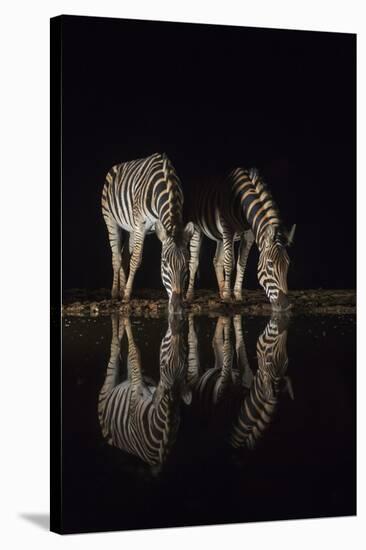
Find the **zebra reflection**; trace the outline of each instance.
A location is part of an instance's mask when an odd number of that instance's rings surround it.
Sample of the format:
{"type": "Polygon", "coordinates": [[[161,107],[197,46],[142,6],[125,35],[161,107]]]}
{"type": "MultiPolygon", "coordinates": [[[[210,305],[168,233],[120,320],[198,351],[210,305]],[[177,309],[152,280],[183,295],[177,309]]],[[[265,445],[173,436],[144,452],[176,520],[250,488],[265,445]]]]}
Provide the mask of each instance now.
{"type": "Polygon", "coordinates": [[[236,344],[236,357],[241,360],[237,360],[237,369],[233,368],[234,351],[232,346],[231,323],[231,318],[223,316],[218,317],[212,343],[215,361],[214,366],[205,370],[202,367],[199,355],[198,342],[194,324],[194,318],[192,314],[189,318],[189,332],[188,337],[189,347],[187,380],[196,400],[200,403],[206,413],[211,412],[218,406],[228,401],[230,408],[231,397],[242,392],[243,388],[249,388],[252,381],[253,375],[248,362],[245,348],[240,315],[234,316],[234,324],[236,344]]]}
{"type": "Polygon", "coordinates": [[[240,405],[239,413],[233,425],[230,437],[230,442],[233,447],[246,447],[253,450],[272,422],[278,406],[281,394],[286,389],[293,400],[293,392],[290,379],[286,374],[288,366],[287,345],[287,330],[288,320],[279,318],[271,318],[257,342],[257,352],[258,368],[249,391],[245,398],[240,405]]]}
{"type": "Polygon", "coordinates": [[[138,457],[151,466],[161,466],[165,461],[175,441],[180,421],[180,402],[181,398],[188,402],[190,394],[185,388],[184,383],[186,372],[186,346],[181,329],[181,321],[170,319],[167,331],[161,343],[160,352],[160,379],[157,385],[142,374],[141,356],[133,336],[130,319],[115,314],[112,318],[112,336],[110,358],[104,383],[99,394],[98,409],[99,420],[103,436],[111,445],[138,457]],[[127,337],[127,378],[120,383],[120,378],[122,367],[121,346],[125,332],[127,337]]]}
{"type": "Polygon", "coordinates": [[[193,315],[189,320],[189,338],[188,383],[204,414],[216,409],[222,411],[225,404],[224,412],[230,419],[229,423],[228,438],[230,445],[236,448],[243,447],[253,449],[271,423],[276,412],[282,390],[287,389],[293,398],[292,386],[289,379],[286,375],[288,360],[286,345],[288,320],[272,316],[257,341],[257,353],[258,367],[254,375],[248,359],[244,340],[241,316],[237,314],[233,320],[235,339],[235,353],[232,339],[231,318],[219,316],[212,343],[215,357],[215,366],[204,371],[200,363],[193,315]],[[236,360],[234,365],[234,355],[236,360]]]}

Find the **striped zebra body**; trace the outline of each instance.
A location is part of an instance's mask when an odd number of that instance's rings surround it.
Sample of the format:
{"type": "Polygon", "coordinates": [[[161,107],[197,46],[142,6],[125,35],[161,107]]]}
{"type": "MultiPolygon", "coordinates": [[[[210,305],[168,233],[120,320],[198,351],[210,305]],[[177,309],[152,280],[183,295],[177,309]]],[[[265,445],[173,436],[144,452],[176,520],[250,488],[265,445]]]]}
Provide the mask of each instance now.
{"type": "Polygon", "coordinates": [[[290,380],[285,375],[288,365],[288,361],[286,345],[287,337],[287,321],[283,328],[281,321],[272,318],[268,323],[264,331],[258,339],[257,344],[258,369],[254,377],[253,382],[248,393],[241,404],[237,418],[234,422],[230,436],[230,444],[236,448],[243,447],[254,449],[272,422],[279,403],[280,395],[283,389],[287,388],[293,399],[293,395],[290,380]]]}
{"type": "Polygon", "coordinates": [[[160,355],[160,380],[158,384],[150,383],[142,376],[140,353],[134,341],[129,319],[118,318],[115,314],[113,319],[111,353],[105,381],[99,395],[98,408],[99,420],[103,436],[110,444],[138,457],[151,466],[161,466],[165,461],[175,441],[180,421],[180,398],[187,399],[188,393],[184,394],[184,379],[186,371],[186,347],[179,330],[175,330],[173,325],[169,324],[167,332],[161,344],[160,355]],[[119,384],[119,375],[121,366],[120,345],[125,330],[127,334],[128,344],[128,379],[119,384]]]}
{"type": "Polygon", "coordinates": [[[168,157],[164,154],[157,153],[149,157],[116,165],[108,172],[102,195],[102,212],[108,231],[112,255],[113,277],[112,298],[121,298],[127,302],[130,298],[135,274],[141,263],[144,240],[147,234],[155,231],[162,243],[161,268],[162,281],[168,293],[170,311],[181,309],[181,301],[188,269],[188,253],[187,244],[193,233],[193,224],[188,224],[184,229],[182,215],[183,195],[179,179],[168,157]]]}
{"type": "Polygon", "coordinates": [[[236,277],[234,287],[234,297],[238,300],[242,300],[242,284],[250,250],[255,240],[260,254],[258,265],[258,279],[274,308],[286,309],[289,305],[287,283],[287,274],[289,263],[286,247],[292,241],[294,228],[289,234],[285,229],[280,218],[278,209],[266,185],[256,169],[236,168],[222,181],[209,182],[198,188],[197,194],[192,203],[192,219],[195,225],[195,230],[190,243],[190,276],[187,294],[187,299],[192,299],[194,294],[194,282],[199,260],[199,252],[203,235],[217,242],[214,264],[221,299],[231,300],[231,279],[234,266],[234,241],[240,241],[236,268],[236,277]]]}

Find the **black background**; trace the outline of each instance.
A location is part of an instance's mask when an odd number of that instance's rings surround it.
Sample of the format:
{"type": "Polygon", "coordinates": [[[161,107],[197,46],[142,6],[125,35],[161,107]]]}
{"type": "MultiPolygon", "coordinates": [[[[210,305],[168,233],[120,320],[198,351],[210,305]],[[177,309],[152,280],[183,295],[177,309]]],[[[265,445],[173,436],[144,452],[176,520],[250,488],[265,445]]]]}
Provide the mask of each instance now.
{"type": "MultiPolygon", "coordinates": [[[[355,172],[355,35],[132,21],[65,16],[63,20],[62,65],[63,116],[62,121],[63,256],[63,288],[93,288],[110,286],[112,277],[110,248],[100,206],[100,198],[106,172],[114,164],[165,151],[171,159],[182,181],[188,205],[191,187],[200,175],[221,173],[236,166],[256,166],[263,171],[286,224],[297,223],[295,243],[290,252],[289,288],[351,288],[355,286],[355,207],[356,195],[355,172]]],[[[136,286],[160,287],[160,243],[154,235],[146,238],[143,264],[136,278],[136,286]]],[[[199,286],[214,286],[211,256],[214,245],[206,239],[199,286]]],[[[250,260],[246,286],[256,288],[255,250],[250,260]]]]}

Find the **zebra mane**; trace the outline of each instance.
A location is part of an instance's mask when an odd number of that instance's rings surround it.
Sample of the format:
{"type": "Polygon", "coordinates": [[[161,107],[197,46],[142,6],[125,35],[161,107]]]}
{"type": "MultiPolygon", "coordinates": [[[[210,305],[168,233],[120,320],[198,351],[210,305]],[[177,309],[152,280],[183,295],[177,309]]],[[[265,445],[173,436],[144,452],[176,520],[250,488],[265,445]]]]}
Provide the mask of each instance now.
{"type": "Polygon", "coordinates": [[[232,177],[236,180],[243,182],[248,181],[247,185],[243,185],[243,193],[246,203],[245,207],[247,212],[249,211],[248,222],[251,226],[255,225],[255,230],[256,240],[262,242],[263,238],[264,230],[270,226],[274,229],[274,238],[282,244],[286,244],[286,233],[278,207],[265,181],[257,168],[244,169],[238,168],[232,172],[232,177]],[[265,213],[260,220],[256,215],[259,210],[265,213]],[[250,184],[250,189],[247,188],[250,184]],[[255,206],[253,209],[253,202],[255,206]]]}
{"type": "Polygon", "coordinates": [[[169,219],[166,221],[161,220],[165,227],[168,236],[172,238],[177,244],[181,244],[183,237],[183,227],[182,214],[183,198],[180,186],[180,182],[177,174],[171,162],[166,153],[162,153],[163,167],[163,173],[164,171],[167,186],[169,209],[169,219]]]}
{"type": "MultiPolygon", "coordinates": [[[[255,188],[256,192],[262,203],[262,204],[266,204],[267,200],[271,202],[271,211],[276,215],[278,222],[275,222],[274,225],[278,225],[282,227],[282,220],[280,214],[279,209],[267,184],[259,172],[257,168],[253,168],[249,170],[249,176],[255,188]]],[[[269,223],[272,223],[271,219],[269,223]]]]}

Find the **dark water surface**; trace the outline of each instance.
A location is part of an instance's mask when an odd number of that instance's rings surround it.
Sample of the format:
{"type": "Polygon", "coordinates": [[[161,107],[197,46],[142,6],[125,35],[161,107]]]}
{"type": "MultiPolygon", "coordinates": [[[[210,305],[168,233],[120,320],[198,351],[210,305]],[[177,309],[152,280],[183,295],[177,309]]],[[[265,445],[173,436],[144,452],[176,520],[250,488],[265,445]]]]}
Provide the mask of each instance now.
{"type": "Polygon", "coordinates": [[[71,532],[130,529],[350,515],[356,514],[356,478],[355,427],[356,371],[355,316],[299,316],[285,321],[260,317],[196,317],[168,329],[168,319],[114,318],[114,345],[111,350],[112,321],[110,317],[85,318],[65,317],[63,321],[63,531],[71,532]],[[158,425],[164,431],[157,456],[150,455],[150,464],[130,448],[127,452],[117,434],[131,421],[134,412],[121,406],[121,394],[104,391],[108,363],[115,352],[113,380],[116,387],[138,370],[131,350],[139,350],[141,373],[140,398],[157,403],[164,394],[170,412],[158,425]],[[124,331],[118,351],[117,329],[124,331]],[[159,348],[164,337],[164,349],[159,360],[159,348]],[[216,330],[216,347],[212,345],[216,330]]]}

